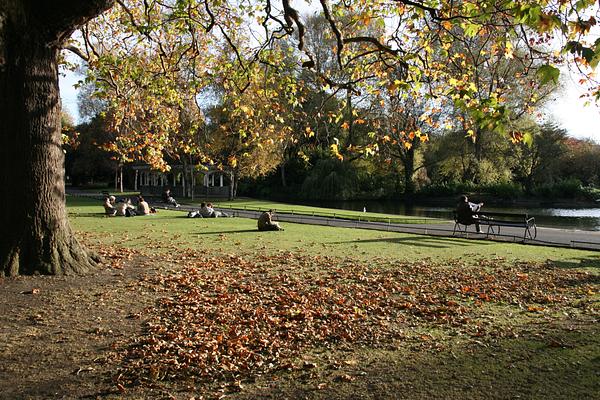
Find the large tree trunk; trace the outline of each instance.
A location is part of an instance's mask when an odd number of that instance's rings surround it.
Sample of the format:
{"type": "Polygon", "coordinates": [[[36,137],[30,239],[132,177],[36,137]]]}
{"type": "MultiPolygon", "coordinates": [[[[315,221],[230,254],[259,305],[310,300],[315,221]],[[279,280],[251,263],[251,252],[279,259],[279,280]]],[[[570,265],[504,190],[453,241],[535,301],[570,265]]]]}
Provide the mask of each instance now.
{"type": "Polygon", "coordinates": [[[69,224],[65,207],[64,158],[61,143],[60,106],[57,59],[62,43],[76,26],[110,5],[110,1],[95,1],[85,2],[60,0],[46,4],[30,0],[0,0],[0,117],[2,122],[0,129],[0,188],[0,275],[12,276],[20,274],[64,274],[85,273],[96,263],[75,238],[69,224]]]}

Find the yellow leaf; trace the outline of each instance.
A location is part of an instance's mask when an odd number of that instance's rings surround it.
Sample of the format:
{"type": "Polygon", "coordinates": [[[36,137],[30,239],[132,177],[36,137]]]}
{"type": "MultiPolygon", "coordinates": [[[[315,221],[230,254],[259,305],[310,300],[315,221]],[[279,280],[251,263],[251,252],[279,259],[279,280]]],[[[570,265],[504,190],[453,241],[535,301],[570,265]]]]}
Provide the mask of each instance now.
{"type": "Polygon", "coordinates": [[[230,166],[235,167],[237,166],[237,158],[235,156],[231,156],[228,158],[228,162],[230,166]]]}
{"type": "Polygon", "coordinates": [[[337,144],[331,144],[330,147],[331,152],[335,155],[338,159],[343,160],[343,156],[339,153],[339,149],[337,144]]]}

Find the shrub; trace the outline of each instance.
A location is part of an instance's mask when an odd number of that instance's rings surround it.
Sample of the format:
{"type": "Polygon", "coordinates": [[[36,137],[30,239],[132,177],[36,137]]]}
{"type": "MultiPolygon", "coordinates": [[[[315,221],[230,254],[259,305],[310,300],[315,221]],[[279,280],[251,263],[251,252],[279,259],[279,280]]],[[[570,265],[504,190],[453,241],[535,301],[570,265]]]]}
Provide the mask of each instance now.
{"type": "Polygon", "coordinates": [[[320,159],[310,173],[305,179],[302,185],[300,196],[305,199],[332,199],[341,200],[353,198],[358,191],[357,182],[358,182],[356,170],[351,164],[342,162],[334,159],[320,159]]]}
{"type": "Polygon", "coordinates": [[[575,179],[567,179],[569,180],[564,180],[554,183],[537,186],[534,190],[534,194],[540,197],[551,198],[571,198],[584,197],[585,193],[579,180],[575,179]]]}
{"type": "Polygon", "coordinates": [[[423,188],[419,190],[418,194],[424,196],[431,197],[435,197],[450,196],[465,193],[470,193],[476,191],[476,185],[470,183],[448,182],[447,183],[435,184],[430,185],[423,188]]]}
{"type": "Polygon", "coordinates": [[[523,195],[523,190],[519,185],[512,182],[501,182],[497,183],[484,185],[477,190],[479,192],[483,192],[487,193],[496,198],[505,199],[513,199],[519,197],[523,195]]]}

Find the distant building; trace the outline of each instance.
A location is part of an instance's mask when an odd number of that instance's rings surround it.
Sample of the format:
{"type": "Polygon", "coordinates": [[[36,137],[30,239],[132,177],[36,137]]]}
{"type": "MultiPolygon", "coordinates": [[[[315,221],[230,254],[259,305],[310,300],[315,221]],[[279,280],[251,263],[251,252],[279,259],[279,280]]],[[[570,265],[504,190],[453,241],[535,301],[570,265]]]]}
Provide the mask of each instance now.
{"type": "Polygon", "coordinates": [[[202,171],[196,171],[193,166],[188,166],[188,171],[184,175],[184,166],[180,165],[174,165],[169,172],[162,172],[153,170],[147,165],[136,165],[129,167],[135,172],[134,183],[134,190],[146,195],[160,196],[166,188],[170,189],[173,197],[192,197],[192,192],[194,197],[219,198],[228,198],[230,194],[230,179],[227,172],[210,167],[206,170],[202,171]],[[193,171],[193,182],[190,178],[190,171],[193,171]]]}

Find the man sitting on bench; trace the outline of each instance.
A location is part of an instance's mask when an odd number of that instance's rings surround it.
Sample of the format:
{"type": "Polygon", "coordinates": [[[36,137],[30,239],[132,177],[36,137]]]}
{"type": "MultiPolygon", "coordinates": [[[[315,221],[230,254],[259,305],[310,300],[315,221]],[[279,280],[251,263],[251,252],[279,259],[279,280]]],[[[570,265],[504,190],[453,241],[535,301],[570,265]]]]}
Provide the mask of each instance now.
{"type": "Polygon", "coordinates": [[[477,234],[478,233],[482,233],[479,223],[479,216],[472,213],[477,212],[483,207],[483,203],[475,203],[469,202],[467,195],[461,195],[457,204],[456,212],[458,222],[464,225],[468,225],[475,224],[477,234]]]}

